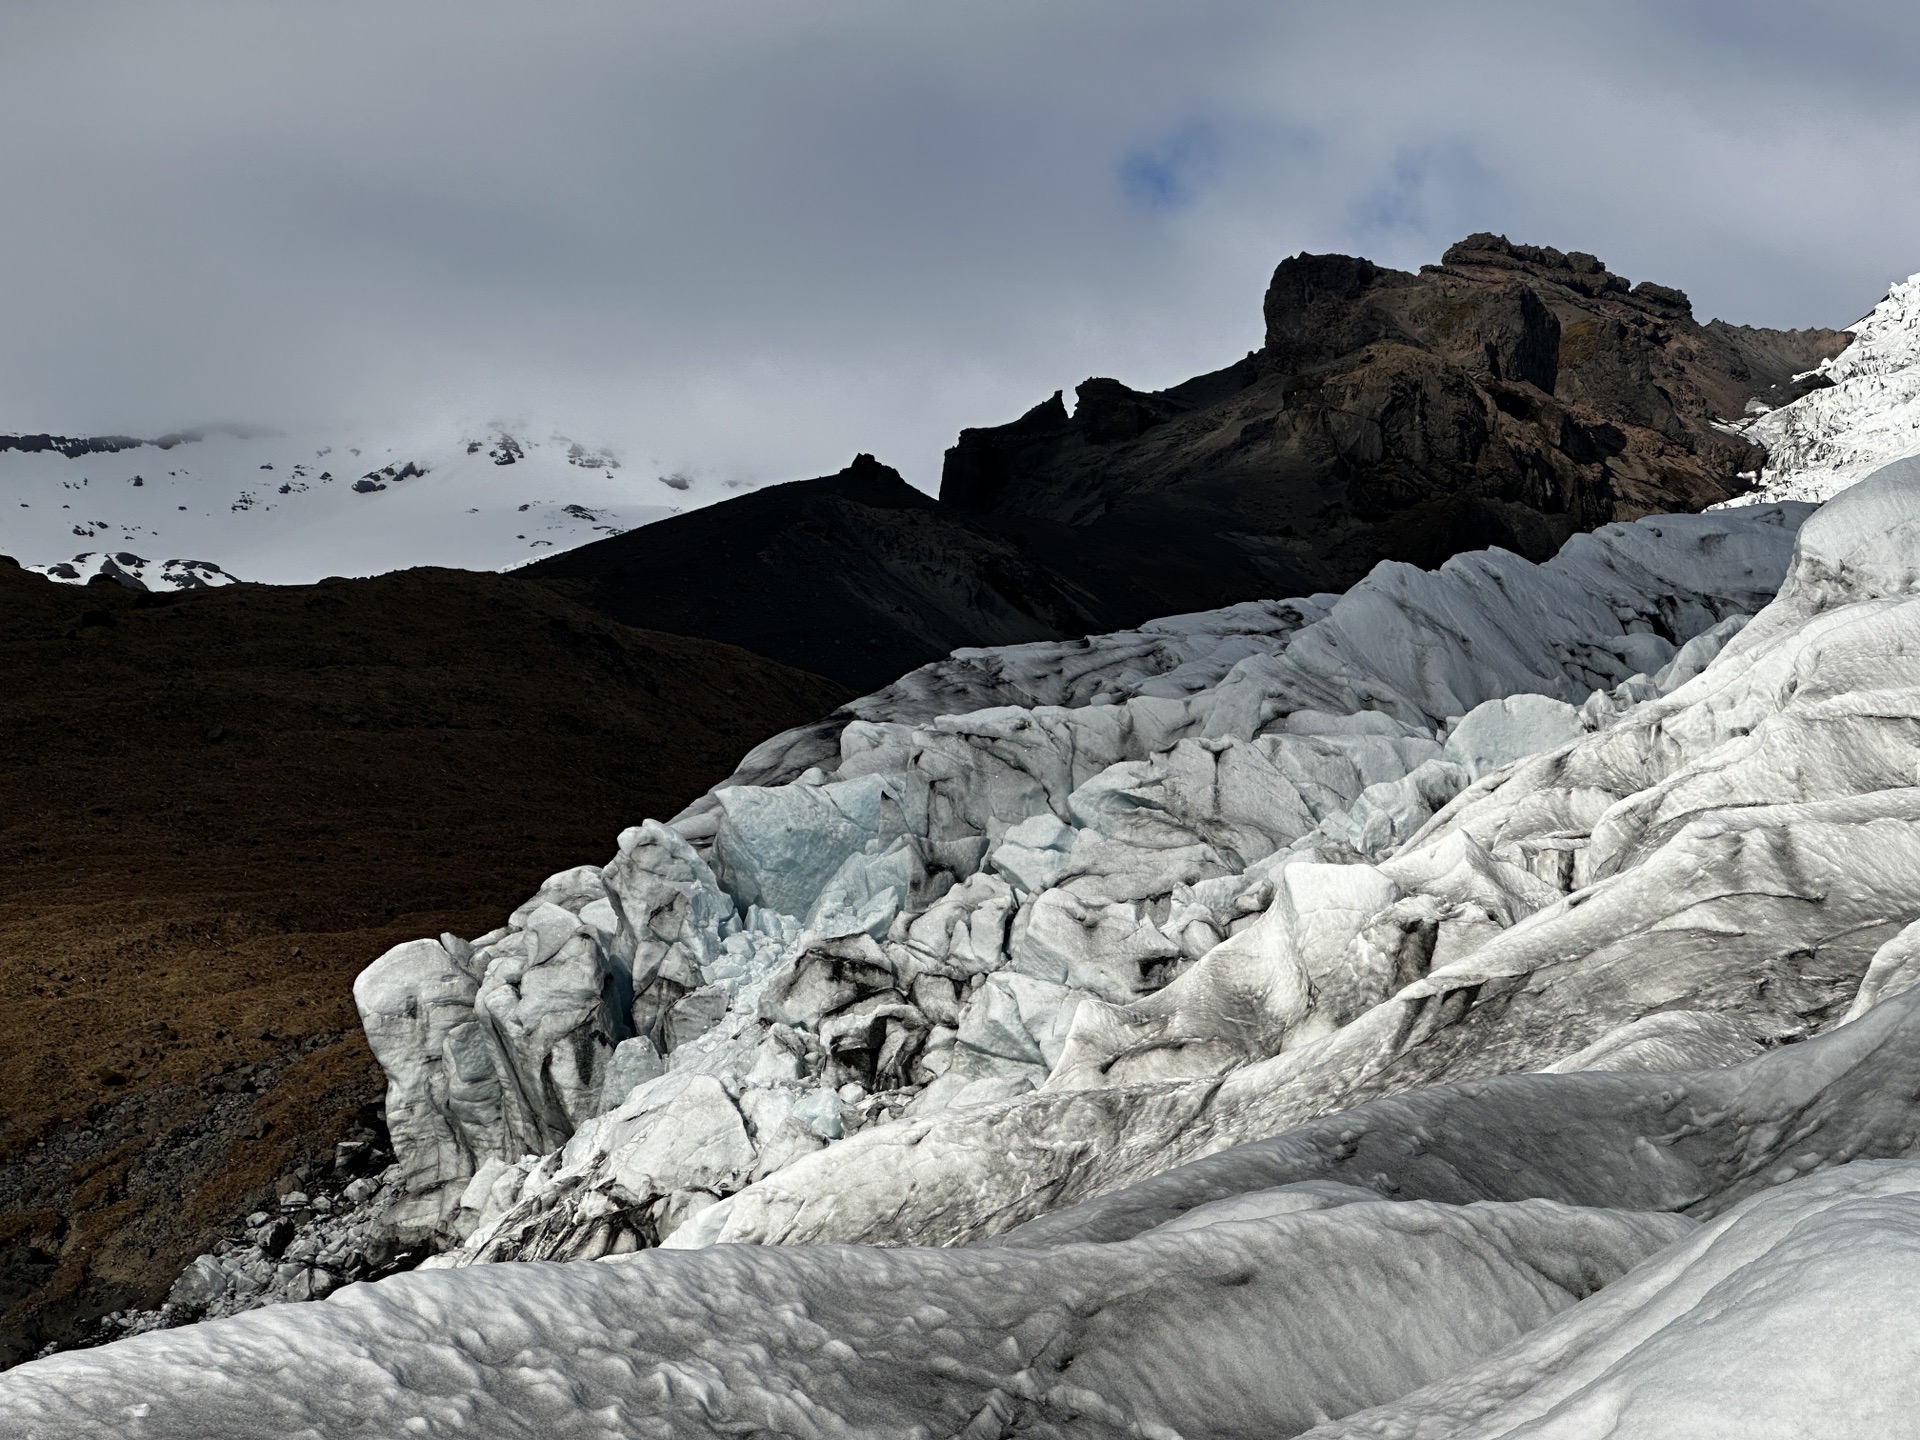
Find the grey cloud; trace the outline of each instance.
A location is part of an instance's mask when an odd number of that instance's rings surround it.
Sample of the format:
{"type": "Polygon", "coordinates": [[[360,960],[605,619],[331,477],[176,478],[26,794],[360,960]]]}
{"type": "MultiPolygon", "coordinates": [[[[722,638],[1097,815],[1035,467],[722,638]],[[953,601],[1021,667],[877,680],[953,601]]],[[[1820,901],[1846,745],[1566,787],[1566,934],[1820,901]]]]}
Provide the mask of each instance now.
{"type": "Polygon", "coordinates": [[[999,421],[1092,372],[1160,385],[1234,358],[1259,341],[1259,298],[1274,261],[1299,249],[1352,251],[1411,267],[1472,228],[1596,252],[1623,273],[1685,287],[1702,313],[1769,324],[1845,323],[1919,263],[1917,16],[1896,5],[1652,4],[1608,6],[1055,3],[515,5],[426,1],[409,5],[19,4],[0,14],[13,79],[0,98],[1,153],[0,428],[154,430],[220,417],[263,422],[532,413],[677,467],[771,479],[818,472],[870,448],[928,486],[959,427],[999,421]]]}

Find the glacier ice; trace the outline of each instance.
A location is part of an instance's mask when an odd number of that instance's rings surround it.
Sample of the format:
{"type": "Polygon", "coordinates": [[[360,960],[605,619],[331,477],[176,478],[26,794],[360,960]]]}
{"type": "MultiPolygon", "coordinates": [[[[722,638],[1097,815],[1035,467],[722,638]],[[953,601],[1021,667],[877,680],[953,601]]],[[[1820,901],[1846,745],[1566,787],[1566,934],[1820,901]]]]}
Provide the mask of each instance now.
{"type": "Polygon", "coordinates": [[[1731,1066],[1689,1071],[1628,1067],[1511,1074],[1428,1086],[1385,1097],[1179,1165],[1036,1216],[990,1241],[1012,1246],[1123,1239],[1167,1223],[1192,1209],[1287,1185],[1334,1182],[1397,1198],[1453,1203],[1543,1197],[1574,1205],[1715,1215],[1756,1192],[1814,1170],[1866,1158],[1901,1158],[1920,1150],[1920,999],[1905,995],[1855,1023],[1803,1044],[1776,1048],[1731,1066]]]}
{"type": "Polygon", "coordinates": [[[387,1433],[612,1436],[765,1433],[1231,1437],[1297,1434],[1342,1417],[1327,1435],[1516,1434],[1550,1414],[1557,1434],[1700,1434],[1714,1410],[1758,1433],[1857,1433],[1911,1400],[1912,1234],[1920,1222],[1920,1164],[1852,1158],[1915,1141],[1920,999],[1908,993],[1821,1039],[1781,1049],[1734,1072],[1534,1074],[1429,1088],[1151,1178],[980,1247],[717,1246],[610,1256],[600,1264],[533,1263],[423,1272],[341,1289],[321,1305],[283,1306],[48,1358],[0,1376],[0,1406],[38,1440],[112,1432],[145,1437],[387,1433]],[[1606,1428],[1623,1408],[1642,1415],[1629,1429],[1606,1428]],[[1834,1370],[1871,1381],[1835,1389],[1834,1370]]]}
{"type": "Polygon", "coordinates": [[[406,1210],[394,1223],[432,1228],[450,1196],[463,1190],[476,1162],[470,1136],[493,1132],[492,1115],[475,1114],[466,1092],[478,1087],[497,1089],[490,1055],[480,1041],[473,1003],[478,990],[467,943],[451,935],[442,941],[420,939],[391,949],[355,980],[354,996],[371,1049],[387,1075],[387,1122],[403,1171],[407,1196],[406,1210]],[[462,1113],[456,1119],[456,1086],[462,1113]]]}
{"type": "Polygon", "coordinates": [[[1465,768],[1470,781],[1533,754],[1582,737],[1584,728],[1579,710],[1564,701],[1545,695],[1523,693],[1484,702],[1469,712],[1449,734],[1445,747],[1447,756],[1465,768]]]}
{"type": "Polygon", "coordinates": [[[1458,1207],[1379,1201],[1239,1218],[1116,1244],[1029,1250],[740,1249],[653,1251],[596,1264],[533,1264],[419,1273],[344,1290],[322,1305],[288,1306],[58,1356],[0,1376],[0,1403],[34,1440],[114,1433],[154,1440],[270,1434],[579,1437],[806,1435],[1266,1436],[1291,1434],[1453,1373],[1540,1327],[1698,1227],[1681,1216],[1582,1209],[1538,1201],[1458,1207]]]}
{"type": "Polygon", "coordinates": [[[1541,567],[1489,551],[1427,573],[1386,565],[1351,593],[1174,619],[1119,636],[958,654],[763,747],[682,816],[625,831],[614,862],[559,873],[487,937],[411,942],[376,961],[355,989],[388,1089],[403,1197],[388,1213],[444,1247],[420,1273],[28,1365],[0,1379],[0,1400],[46,1433],[243,1434],[260,1416],[317,1433],[702,1433],[1176,1435],[1694,1434],[1757,1416],[1741,1433],[1858,1433],[1911,1406],[1907,1254],[1920,1200],[1920,464],[1889,467],[1820,508],[1770,504],[1603,528],[1541,567]],[[1881,1308],[1828,1345],[1807,1317],[1858,1292],[1881,1308]],[[1843,1345],[1866,1387],[1826,1383],[1843,1345]]]}
{"type": "MultiPolygon", "coordinates": [[[[1920,863],[1920,807],[1909,706],[1861,690],[1900,682],[1909,663],[1894,636],[1915,623],[1910,535],[1920,510],[1917,479],[1900,466],[1839,498],[1806,525],[1781,594],[1694,679],[1588,735],[1490,774],[1467,789],[1384,865],[1399,886],[1449,908],[1424,918],[1434,934],[1424,970],[1330,1033],[1207,1078],[1114,1089],[1051,1089],[998,1109],[954,1111],[851,1137],[835,1154],[806,1157],[704,1215],[694,1236],[721,1240],[947,1242],[978,1238],[1145,1173],[1383,1095],[1442,1080],[1543,1068],[1659,1010],[1741,1011],[1763,1043],[1782,1044],[1815,1034],[1844,1017],[1877,950],[1913,918],[1920,863]],[[1574,888],[1551,899],[1530,882],[1543,867],[1574,888]],[[1791,735],[1789,757],[1767,749],[1775,730],[1791,735]],[[1569,866],[1535,867],[1538,856],[1565,853],[1569,866]]],[[[1101,1055],[1131,1053],[1110,1039],[1101,1055]]]]}
{"type": "Polygon", "coordinates": [[[1393,1402],[1308,1431],[1317,1440],[1439,1440],[1552,1435],[1562,1440],[1631,1436],[1641,1440],[1698,1440],[1702,1437],[1892,1435],[1911,1429],[1914,1388],[1913,1296],[1920,1281],[1920,1164],[1861,1162],[1761,1194],[1639,1268],[1595,1298],[1561,1315],[1487,1360],[1393,1402]]]}
{"type": "Polygon", "coordinates": [[[1894,284],[1886,297],[1850,329],[1854,338],[1841,353],[1821,363],[1815,374],[1827,384],[1788,404],[1752,417],[1740,424],[1743,434],[1766,448],[1768,457],[1750,501],[1826,500],[1891,463],[1920,453],[1920,274],[1894,284]]]}
{"type": "MultiPolygon", "coordinates": [[[[1605,693],[1608,725],[1691,678],[1779,588],[1806,507],[1771,506],[1707,517],[1658,517],[1578,537],[1544,567],[1495,551],[1459,557],[1434,574],[1390,563],[1350,593],[1174,618],[1116,636],[959,653],[749,755],[735,776],[667,825],[652,820],[623,834],[613,863],[563,872],[469,951],[475,1025],[450,1038],[378,1018],[416,1052],[389,1065],[390,1105],[422,1139],[410,1221],[435,1224],[466,1260],[515,1254],[509,1235],[540,1233],[557,1253],[583,1253],[554,1231],[582,1193],[605,1193],[604,1155],[538,1164],[653,1073],[712,1075],[740,1116],[752,1157],[713,1179],[706,1200],[773,1177],[897,1119],[920,1122],[1024,1096],[1220,1074],[1305,1053],[1561,897],[1590,849],[1568,830],[1407,844],[1537,751],[1589,734],[1580,704],[1605,693]],[[509,1209],[479,1226],[461,1200],[471,1175],[496,1160],[523,1175],[509,1209]],[[811,1127],[792,1117],[828,1093],[843,1107],[811,1127]]],[[[595,1245],[652,1243],[667,1209],[696,1203],[682,1187],[626,1196],[627,1227],[585,1217],[595,1245]]],[[[409,948],[379,968],[442,962],[409,948]]],[[[1545,1064],[1598,1037],[1569,1033],[1545,1064]]],[[[1541,802],[1578,811],[1584,795],[1541,802]]]]}

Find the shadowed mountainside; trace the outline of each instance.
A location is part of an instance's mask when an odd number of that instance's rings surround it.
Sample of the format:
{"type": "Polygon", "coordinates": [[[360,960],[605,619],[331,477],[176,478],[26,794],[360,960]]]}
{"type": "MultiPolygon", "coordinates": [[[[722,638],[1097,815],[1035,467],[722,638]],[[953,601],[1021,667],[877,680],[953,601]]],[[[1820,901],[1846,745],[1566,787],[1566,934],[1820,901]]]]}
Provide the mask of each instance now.
{"type": "Polygon", "coordinates": [[[1113,628],[1111,603],[1039,560],[1017,536],[973,522],[906,483],[897,472],[864,454],[838,475],[771,487],[664,520],[536,563],[516,573],[542,581],[625,623],[719,639],[869,691],[959,646],[1015,643],[1113,628]]]}
{"type": "Polygon", "coordinates": [[[389,946],[422,933],[485,931],[547,873],[610,852],[617,831],[643,816],[670,814],[728,773],[741,753],[769,735],[828,712],[848,696],[830,682],[709,641],[633,631],[510,575],[427,570],[305,587],[246,586],[145,596],[109,583],[63,587],[0,562],[0,795],[0,1084],[8,1098],[0,1139],[0,1365],[28,1357],[50,1340],[72,1341],[106,1310],[158,1303],[181,1267],[276,1193],[322,1177],[341,1138],[380,1142],[382,1081],[361,1033],[349,988],[356,973],[389,946]]]}
{"type": "Polygon", "coordinates": [[[1441,264],[1410,275],[1348,256],[1303,254],[1280,263],[1265,298],[1266,345],[1238,363],[1161,392],[1141,393],[1109,378],[1082,383],[1071,415],[1057,394],[1010,425],[965,431],[947,456],[940,498],[965,516],[1005,523],[1036,520],[1077,527],[1092,544],[1123,535],[1181,550],[1204,545],[1219,551],[1223,567],[1310,575],[1316,588],[1345,589],[1383,558],[1434,566],[1458,551],[1499,544],[1538,562],[1578,531],[1651,513],[1694,511],[1744,493],[1765,452],[1714,424],[1740,416],[1751,402],[1781,405],[1815,381],[1795,380],[1851,338],[1839,330],[1778,331],[1695,321],[1685,293],[1650,282],[1631,285],[1595,258],[1478,234],[1448,249],[1441,264]]]}
{"type": "Polygon", "coordinates": [[[628,623],[725,640],[868,691],[957,647],[1058,638],[1129,627],[1156,616],[1351,586],[1383,558],[1435,567],[1455,553],[1495,545],[1544,561],[1574,532],[1651,513],[1690,512],[1743,493],[1765,452],[1718,426],[1755,403],[1780,405],[1817,381],[1797,378],[1847,343],[1847,332],[1768,330],[1696,321],[1682,292],[1613,275],[1595,258],[1476,234],[1415,275],[1344,256],[1296,256],[1278,266],[1265,301],[1267,344],[1234,365],[1152,394],[1100,377],[1081,384],[1071,414],[1058,394],[1009,425],[965,431],[949,453],[937,504],[867,455],[836,476],[769,488],[555,556],[522,571],[628,623]]]}

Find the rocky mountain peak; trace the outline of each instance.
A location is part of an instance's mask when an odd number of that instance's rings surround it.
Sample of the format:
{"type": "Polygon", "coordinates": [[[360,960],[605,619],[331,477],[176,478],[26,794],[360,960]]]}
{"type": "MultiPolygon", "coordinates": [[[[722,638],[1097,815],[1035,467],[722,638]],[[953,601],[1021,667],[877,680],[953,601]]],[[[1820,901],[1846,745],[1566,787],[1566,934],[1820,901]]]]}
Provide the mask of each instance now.
{"type": "Polygon", "coordinates": [[[1582,251],[1563,252],[1553,247],[1516,243],[1501,235],[1479,232],[1448,248],[1439,266],[1423,267],[1422,274],[1448,272],[1478,278],[1509,278],[1522,275],[1528,281],[1554,285],[1586,298],[1623,297],[1669,319],[1692,320],[1691,301],[1683,290],[1649,281],[1633,282],[1608,270],[1598,257],[1582,251]]]}
{"type": "Polygon", "coordinates": [[[964,513],[1032,526],[1039,520],[1164,551],[1204,532],[1212,554],[1205,603],[1222,604],[1286,590],[1350,586],[1382,558],[1434,566],[1460,550],[1495,544],[1541,560],[1578,530],[1651,513],[1696,510],[1744,493],[1766,452],[1725,428],[1757,400],[1777,405],[1811,382],[1803,377],[1848,343],[1846,332],[1765,330],[1697,322],[1683,290],[1613,274],[1597,256],[1477,233],[1447,249],[1440,263],[1409,274],[1356,256],[1301,253],[1279,262],[1264,298],[1265,342],[1252,356],[1163,391],[1141,392],[1107,376],[1080,385],[1071,415],[1058,394],[1007,426],[966,430],[947,455],[941,498],[964,513]]]}
{"type": "Polygon", "coordinates": [[[1598,257],[1583,251],[1564,252],[1554,247],[1511,242],[1506,236],[1479,231],[1448,248],[1439,266],[1423,269],[1503,270],[1555,281],[1584,294],[1624,293],[1632,289],[1629,280],[1611,273],[1598,257]]]}
{"type": "Polygon", "coordinates": [[[1401,338],[1396,318],[1377,292],[1401,290],[1418,282],[1414,275],[1381,267],[1364,258],[1335,254],[1317,255],[1304,253],[1282,260],[1273,275],[1264,302],[1267,353],[1283,358],[1325,352],[1344,353],[1377,340],[1401,338]]]}

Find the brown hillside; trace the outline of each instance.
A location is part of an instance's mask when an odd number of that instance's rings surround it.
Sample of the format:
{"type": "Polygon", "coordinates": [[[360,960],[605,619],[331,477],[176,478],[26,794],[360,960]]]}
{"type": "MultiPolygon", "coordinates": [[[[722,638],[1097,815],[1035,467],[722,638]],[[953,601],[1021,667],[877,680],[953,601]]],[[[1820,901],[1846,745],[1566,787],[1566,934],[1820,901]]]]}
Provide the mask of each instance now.
{"type": "Polygon", "coordinates": [[[369,580],[144,596],[111,585],[67,588],[0,564],[0,1050],[0,1364],[77,1335],[106,1310],[158,1303],[178,1269],[375,1111],[382,1083],[359,1033],[349,988],[356,971],[394,942],[443,930],[481,934],[555,869],[610,856],[618,830],[647,816],[667,817],[721,777],[752,744],[849,699],[834,683],[722,644],[630,629],[513,576],[424,569],[369,580]]]}

